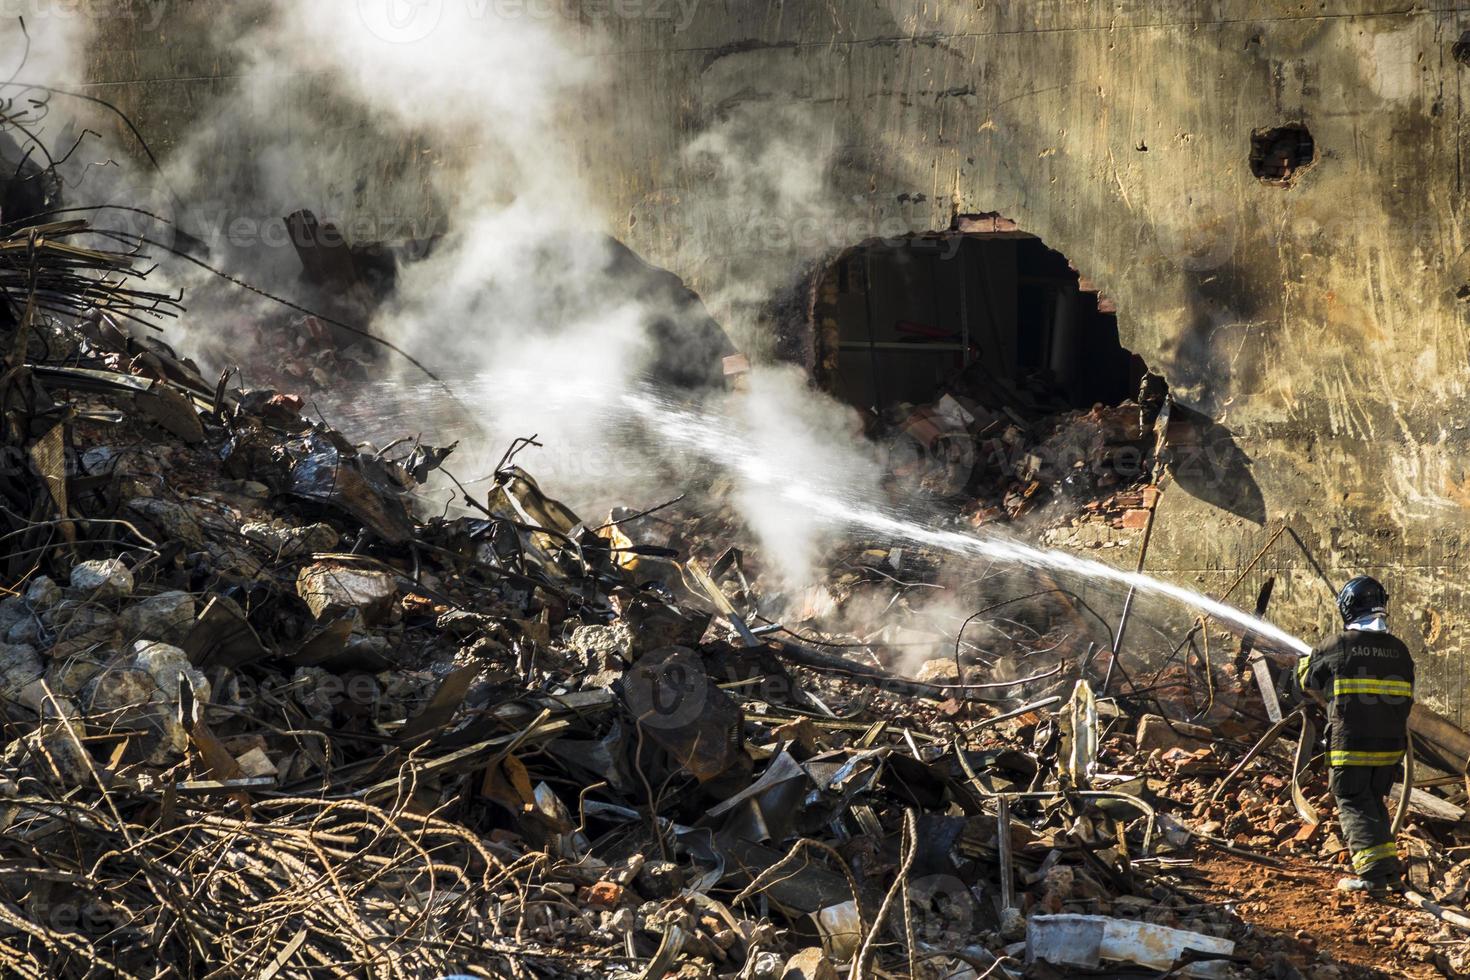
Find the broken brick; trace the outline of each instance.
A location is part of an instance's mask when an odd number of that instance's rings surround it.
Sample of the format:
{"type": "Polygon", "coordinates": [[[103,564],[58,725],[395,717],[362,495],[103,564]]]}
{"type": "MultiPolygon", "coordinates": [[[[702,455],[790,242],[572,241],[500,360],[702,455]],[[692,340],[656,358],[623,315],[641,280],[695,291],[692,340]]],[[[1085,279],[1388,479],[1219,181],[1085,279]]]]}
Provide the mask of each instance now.
{"type": "Polygon", "coordinates": [[[578,894],[578,899],[580,903],[587,907],[611,910],[620,904],[624,891],[624,887],[610,881],[601,881],[582,889],[578,894]]]}

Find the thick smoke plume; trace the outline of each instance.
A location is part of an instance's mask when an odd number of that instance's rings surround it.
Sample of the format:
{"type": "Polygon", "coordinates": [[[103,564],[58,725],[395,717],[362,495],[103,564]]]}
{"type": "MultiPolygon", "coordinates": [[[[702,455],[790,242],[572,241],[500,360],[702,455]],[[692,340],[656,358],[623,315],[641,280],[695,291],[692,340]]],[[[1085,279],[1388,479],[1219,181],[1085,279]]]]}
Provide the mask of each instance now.
{"type": "MultiPolygon", "coordinates": [[[[96,164],[137,158],[134,148],[88,146],[68,168],[84,202],[147,203],[205,241],[213,262],[289,295],[301,295],[298,260],[281,217],[303,206],[337,222],[354,242],[435,238],[431,255],[401,268],[396,293],[367,325],[439,371],[451,393],[392,358],[378,363],[382,384],[320,397],[322,413],[365,440],[417,431],[429,442],[464,441],[452,465],[472,486],[514,438],[537,433],[547,448],[520,457],[548,488],[592,519],[613,503],[658,503],[691,482],[728,486],[747,526],[793,588],[816,581],[844,521],[888,537],[1025,564],[1004,542],[938,535],[877,510],[879,469],[852,410],[812,391],[800,370],[757,364],[743,390],[706,396],[698,407],[648,386],[647,369],[666,347],[655,327],[689,313],[677,290],[638,288],[585,173],[587,149],[618,145],[595,109],[614,62],[596,29],[540,17],[486,17],[471,6],[444,4],[432,31],[404,38],[363,14],[375,4],[343,0],[251,0],[210,15],[214,45],[232,58],[235,89],[209,106],[165,157],[163,173],[96,164]]],[[[852,225],[864,203],[833,198],[836,135],[795,108],[776,105],[717,113],[687,146],[669,148],[667,166],[685,178],[661,219],[667,236],[640,230],[640,239],[674,245],[651,258],[723,284],[710,303],[734,338],[758,356],[770,345],[763,309],[810,264],[851,243],[901,230],[852,225]],[[732,213],[746,217],[734,242],[714,233],[732,213]]],[[[291,314],[179,263],[165,273],[188,290],[191,311],[169,338],[212,369],[275,356],[260,323],[291,314]]],[[[79,87],[86,33],[81,19],[34,39],[27,77],[79,87]]],[[[942,630],[912,644],[917,657],[943,653],[942,630]]],[[[934,623],[961,621],[962,603],[927,610],[934,623]]],[[[1100,576],[1050,558],[1039,566],[1100,576]]]]}
{"type": "MultiPolygon", "coordinates": [[[[377,5],[348,0],[254,0],[210,21],[212,42],[234,59],[235,90],[209,106],[165,159],[161,181],[140,170],[118,180],[116,198],[144,196],[208,246],[212,261],[292,296],[300,266],[280,218],[303,206],[339,224],[350,241],[436,240],[428,258],[401,266],[397,290],[368,326],[440,372],[455,397],[395,359],[380,363],[394,383],[319,400],[322,412],[365,438],[418,430],[428,442],[464,441],[452,467],[467,480],[483,475],[513,438],[537,434],[546,448],[520,457],[548,488],[591,516],[615,503],[653,502],[671,494],[670,476],[728,477],[731,500],[790,582],[803,585],[817,573],[826,532],[776,490],[782,474],[819,471],[837,487],[874,487],[877,471],[854,433],[855,415],[811,390],[802,372],[757,364],[745,392],[707,397],[701,412],[678,416],[685,427],[717,424],[739,442],[692,448],[671,438],[667,405],[648,418],[647,377],[664,341],[653,326],[689,315],[667,292],[632,286],[605,215],[585,181],[583,148],[614,143],[593,112],[608,61],[599,29],[545,16],[497,16],[492,6],[430,4],[438,20],[422,33],[378,16],[377,5]]],[[[735,244],[725,280],[742,283],[716,298],[727,331],[749,350],[767,347],[752,312],[774,286],[757,275],[772,263],[749,260],[786,221],[804,220],[827,206],[827,157],[794,143],[795,120],[741,116],[720,120],[669,162],[711,174],[708,197],[692,196],[681,219],[691,229],[712,209],[753,215],[750,240],[735,244]]],[[[260,321],[289,314],[188,267],[171,263],[168,275],[189,294],[191,313],[168,338],[211,370],[278,353],[261,347],[260,321]]],[[[74,59],[49,69],[74,79],[80,73],[79,36],[53,41],[74,59]]]]}
{"type": "MultiPolygon", "coordinates": [[[[610,133],[591,139],[581,128],[596,123],[582,107],[604,82],[599,34],[545,18],[478,18],[470,9],[446,5],[440,25],[420,41],[385,40],[368,22],[350,17],[352,2],[278,7],[279,22],[263,46],[272,61],[309,65],[340,82],[337,94],[359,105],[383,132],[423,137],[456,150],[433,180],[433,192],[446,209],[448,238],[428,261],[405,267],[397,297],[372,326],[452,374],[492,446],[536,432],[552,458],[527,461],[553,488],[585,508],[665,494],[669,444],[642,420],[623,418],[622,400],[638,389],[655,351],[649,325],[674,315],[665,298],[630,289],[610,263],[608,229],[579,172],[578,147],[611,143],[610,133]]],[[[848,442],[844,412],[811,393],[799,372],[761,368],[750,379],[752,391],[714,406],[745,435],[745,459],[683,457],[678,469],[724,468],[734,481],[734,500],[771,558],[795,581],[808,580],[818,568],[819,532],[806,512],[790,507],[764,478],[771,472],[800,473],[814,465],[854,483],[874,480],[848,442]]],[[[718,206],[754,212],[770,206],[772,186],[724,135],[697,139],[687,152],[720,171],[718,206]]],[[[820,174],[796,166],[796,148],[770,144],[758,161],[767,173],[786,173],[777,200],[783,212],[801,212],[825,194],[820,174]]],[[[725,321],[732,333],[751,341],[748,325],[725,321]]]]}

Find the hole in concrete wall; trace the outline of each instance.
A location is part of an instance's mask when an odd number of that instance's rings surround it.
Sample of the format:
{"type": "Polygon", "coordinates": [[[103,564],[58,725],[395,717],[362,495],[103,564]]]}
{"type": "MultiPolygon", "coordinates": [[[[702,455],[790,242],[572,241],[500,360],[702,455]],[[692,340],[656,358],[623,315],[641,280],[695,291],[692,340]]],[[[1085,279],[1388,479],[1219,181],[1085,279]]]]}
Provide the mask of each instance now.
{"type": "Polygon", "coordinates": [[[1289,186],[1300,173],[1316,160],[1316,147],[1313,137],[1305,125],[1290,124],[1282,127],[1259,130],[1252,135],[1250,162],[1252,173],[1261,181],[1281,186],[1289,186]]]}
{"type": "Polygon", "coordinates": [[[1028,412],[1086,409],[1098,403],[1115,404],[1135,395],[1146,370],[1143,360],[1121,346],[1115,311],[1063,256],[1032,235],[1016,231],[973,233],[959,231],[864,243],[842,253],[818,278],[814,309],[818,377],[823,386],[856,407],[881,414],[901,406],[928,403],[939,390],[956,383],[991,389],[1000,400],[1028,412]]]}
{"type": "Polygon", "coordinates": [[[1149,373],[1144,361],[1121,345],[1115,311],[1061,254],[998,215],[959,218],[953,231],[866,242],[846,250],[817,274],[812,309],[815,372],[820,385],[864,412],[869,434],[889,448],[893,491],[956,501],[973,524],[1016,519],[1050,502],[1064,504],[1045,513],[1074,514],[1083,508],[1099,520],[1124,529],[1124,512],[1138,509],[1151,458],[1154,424],[1169,389],[1161,376],[1149,373]]]}

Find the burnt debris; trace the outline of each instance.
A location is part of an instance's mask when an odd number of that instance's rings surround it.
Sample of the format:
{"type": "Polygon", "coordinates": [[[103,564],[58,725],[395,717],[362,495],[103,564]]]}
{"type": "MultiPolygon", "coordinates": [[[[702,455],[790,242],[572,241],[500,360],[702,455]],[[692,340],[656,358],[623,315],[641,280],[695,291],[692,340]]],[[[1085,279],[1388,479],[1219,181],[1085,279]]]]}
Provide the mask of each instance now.
{"type": "MultiPolygon", "coordinates": [[[[57,267],[0,283],[23,321],[3,339],[18,359],[6,382],[5,440],[19,465],[5,475],[8,596],[0,603],[3,760],[5,955],[19,973],[140,975],[162,961],[183,975],[277,970],[610,977],[855,975],[1058,976],[1125,967],[1225,976],[1272,962],[1317,964],[1320,952],[1289,932],[1260,931],[1208,897],[1221,867],[1311,870],[1343,860],[1323,777],[1296,766],[1289,725],[1268,726],[1255,678],[1198,649],[1208,630],[1190,635],[1183,659],[1152,672],[1100,648],[1085,603],[1059,589],[972,616],[947,654],[896,674],[917,633],[836,631],[843,608],[941,581],[935,557],[867,541],[844,558],[821,609],[767,622],[742,554],[710,552],[700,519],[672,512],[583,521],[508,459],[462,517],[421,516],[414,489],[453,455],[422,444],[376,452],[303,415],[292,395],[213,384],[160,345],[140,348],[117,318],[147,294],[102,285],[131,266],[63,243],[86,228],[69,224],[0,243],[0,253],[57,267]],[[96,304],[70,326],[33,310],[96,304]]],[[[1417,890],[1445,905],[1462,901],[1468,877],[1455,859],[1467,800],[1455,772],[1470,752],[1463,732],[1425,714],[1418,779],[1404,831],[1417,890]]],[[[1398,911],[1396,956],[1434,962],[1421,913],[1398,911]]],[[[1140,435],[1135,406],[1087,423],[1140,435]]]]}
{"type": "MultiPolygon", "coordinates": [[[[1413,719],[1417,764],[1402,800],[1401,842],[1414,890],[1406,907],[1325,892],[1345,861],[1306,708],[1277,700],[1286,659],[1258,639],[1237,650],[1201,619],[1162,664],[1145,665],[1082,597],[1053,582],[1001,577],[1002,597],[949,622],[924,595],[969,601],[938,555],[902,542],[870,538],[843,544],[827,583],[801,596],[766,595],[757,557],[739,550],[720,493],[585,518],[545,492],[509,449],[488,482],[463,488],[456,511],[421,506],[421,488],[454,461],[454,446],[358,444],[307,409],[296,392],[209,378],[148,331],[178,300],[148,288],[148,246],[75,222],[31,224],[0,240],[4,373],[0,377],[0,534],[7,543],[0,612],[0,963],[19,977],[305,975],[683,978],[1357,975],[1364,968],[1352,944],[1320,941],[1303,918],[1262,923],[1277,895],[1300,895],[1383,940],[1378,962],[1404,975],[1465,969],[1465,944],[1451,942],[1470,883],[1464,774],[1470,736],[1421,707],[1413,719]]],[[[963,375],[930,402],[892,413],[887,424],[942,460],[946,496],[970,495],[976,525],[1076,495],[1061,532],[1089,513],[1121,533],[1152,525],[1171,413],[1161,381],[1140,374],[1137,400],[1080,409],[1041,389],[996,391],[963,375]]],[[[659,290],[676,314],[688,314],[689,296],[633,270],[630,290],[659,290]]],[[[310,277],[363,276],[362,267],[306,254],[310,277]]],[[[729,354],[709,325],[696,329],[712,358],[729,354]]]]}

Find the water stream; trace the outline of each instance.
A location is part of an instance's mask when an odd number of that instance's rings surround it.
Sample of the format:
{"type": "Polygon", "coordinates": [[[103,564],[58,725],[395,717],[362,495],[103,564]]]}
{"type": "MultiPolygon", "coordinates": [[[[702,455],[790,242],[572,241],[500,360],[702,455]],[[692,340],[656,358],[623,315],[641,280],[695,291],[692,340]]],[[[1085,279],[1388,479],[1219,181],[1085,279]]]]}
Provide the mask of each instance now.
{"type": "Polygon", "coordinates": [[[802,474],[772,472],[754,446],[727,420],[670,404],[644,392],[624,396],[624,403],[671,443],[692,447],[739,470],[746,479],[767,484],[816,521],[834,523],[904,540],[965,557],[988,559],[1010,565],[1070,574],[1094,581],[1108,582],[1183,604],[1245,632],[1255,633],[1258,643],[1266,643],[1286,651],[1306,654],[1311,646],[1265,620],[1181,586],[1060,551],[1029,546],[1000,532],[969,532],[933,528],[843,488],[822,485],[820,478],[809,480],[802,474]]]}
{"type": "MultiPolygon", "coordinates": [[[[1309,645],[1271,623],[1182,586],[1061,551],[1035,547],[999,530],[974,531],[939,528],[918,519],[841,476],[775,463],[736,417],[670,398],[653,388],[556,390],[541,379],[495,377],[476,380],[454,388],[462,403],[478,405],[528,403],[544,414],[581,413],[583,425],[594,425],[629,442],[646,442],[666,456],[693,458],[728,471],[749,485],[759,486],[814,524],[840,529],[860,530],[965,557],[1057,573],[1136,590],[1138,594],[1159,597],[1203,613],[1284,652],[1308,653],[1309,645]]],[[[344,421],[348,432],[368,428],[383,436],[404,425],[430,433],[464,427],[461,411],[457,423],[444,416],[444,389],[435,385],[375,385],[371,394],[360,393],[334,407],[333,421],[344,421]]]]}

